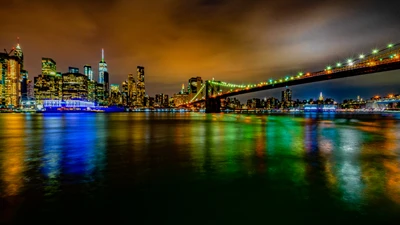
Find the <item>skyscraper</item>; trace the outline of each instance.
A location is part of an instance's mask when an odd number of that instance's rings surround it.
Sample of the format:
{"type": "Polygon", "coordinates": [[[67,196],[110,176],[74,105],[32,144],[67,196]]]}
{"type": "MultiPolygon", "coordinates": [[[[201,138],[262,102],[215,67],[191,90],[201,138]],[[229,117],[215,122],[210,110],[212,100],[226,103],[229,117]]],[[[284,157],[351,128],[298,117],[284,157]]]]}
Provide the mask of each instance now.
{"type": "Polygon", "coordinates": [[[136,87],[137,91],[137,101],[136,105],[139,106],[143,106],[144,102],[145,92],[145,74],[144,67],[140,66],[137,66],[137,83],[136,87]]]}
{"type": "Polygon", "coordinates": [[[109,73],[105,71],[104,74],[104,94],[106,99],[104,100],[108,100],[107,99],[110,95],[110,86],[109,77],[109,73]]]}
{"type": "Polygon", "coordinates": [[[188,82],[188,86],[189,98],[191,99],[197,95],[197,99],[201,99],[203,97],[202,93],[197,94],[203,84],[202,78],[200,77],[191,77],[188,82]]]}
{"type": "Polygon", "coordinates": [[[84,68],[84,75],[85,75],[87,76],[89,81],[93,81],[94,80],[93,77],[93,71],[91,66],[89,65],[85,65],[84,68]]]}
{"type": "Polygon", "coordinates": [[[42,100],[61,100],[62,96],[62,76],[57,74],[59,73],[56,70],[56,63],[53,59],[49,58],[42,58],[42,74],[34,78],[34,94],[35,98],[38,103],[42,103],[42,100]]]}
{"type": "Polygon", "coordinates": [[[79,68],[73,67],[69,67],[68,72],[71,73],[79,73],[79,68]]]}
{"type": "Polygon", "coordinates": [[[20,105],[21,95],[21,87],[20,83],[21,77],[21,62],[19,57],[9,55],[9,53],[0,53],[0,105],[7,107],[17,107],[20,105]]]}
{"type": "Polygon", "coordinates": [[[284,90],[286,91],[282,91],[282,96],[281,101],[284,102],[290,102],[292,99],[292,91],[289,89],[284,90]]]}
{"type": "Polygon", "coordinates": [[[55,76],[57,72],[56,67],[56,63],[53,59],[49,58],[42,58],[42,75],[48,75],[55,76]]]}
{"type": "Polygon", "coordinates": [[[137,98],[137,88],[134,77],[134,74],[130,74],[128,75],[127,88],[128,88],[127,95],[127,102],[129,106],[132,106],[136,104],[137,98]]]}
{"type": "Polygon", "coordinates": [[[102,58],[100,62],[99,63],[99,79],[98,79],[100,84],[104,84],[104,72],[108,72],[107,65],[104,59],[104,49],[102,49],[102,58]]]}

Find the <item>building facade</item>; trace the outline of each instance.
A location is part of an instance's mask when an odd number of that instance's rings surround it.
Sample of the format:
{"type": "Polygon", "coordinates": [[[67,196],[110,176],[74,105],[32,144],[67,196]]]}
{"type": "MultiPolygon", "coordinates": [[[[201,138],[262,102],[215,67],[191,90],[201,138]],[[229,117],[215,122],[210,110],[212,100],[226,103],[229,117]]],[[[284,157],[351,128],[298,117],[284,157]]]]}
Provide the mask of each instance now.
{"type": "Polygon", "coordinates": [[[21,59],[17,56],[11,56],[5,53],[0,53],[0,105],[3,107],[8,107],[12,108],[20,106],[21,98],[21,82],[22,78],[21,73],[22,63],[21,59]]]}
{"type": "Polygon", "coordinates": [[[100,62],[99,63],[99,74],[98,72],[99,77],[98,81],[100,84],[104,84],[104,73],[107,72],[108,72],[107,64],[104,59],[104,49],[102,49],[102,58],[100,62]]]}
{"type": "Polygon", "coordinates": [[[53,59],[49,58],[42,58],[42,75],[49,76],[55,76],[57,73],[56,67],[56,63],[53,59]]]}
{"type": "Polygon", "coordinates": [[[136,106],[142,107],[143,105],[144,107],[144,98],[146,94],[145,93],[145,74],[144,67],[140,66],[138,66],[137,69],[137,84],[136,82],[137,97],[136,106]]]}
{"type": "Polygon", "coordinates": [[[68,73],[79,73],[79,68],[73,67],[69,67],[68,69],[68,73]]]}
{"type": "Polygon", "coordinates": [[[92,67],[89,65],[85,65],[84,68],[84,75],[85,75],[87,76],[89,81],[94,81],[93,72],[92,67]]]}
{"type": "Polygon", "coordinates": [[[203,84],[203,81],[201,77],[193,77],[189,79],[188,84],[188,88],[189,98],[191,99],[195,97],[197,95],[196,99],[201,99],[203,97],[203,93],[198,93],[200,90],[203,84]]]}
{"type": "Polygon", "coordinates": [[[86,75],[78,73],[64,73],[66,74],[62,74],[62,99],[63,101],[68,100],[73,100],[88,101],[89,96],[88,95],[88,79],[86,75]]]}

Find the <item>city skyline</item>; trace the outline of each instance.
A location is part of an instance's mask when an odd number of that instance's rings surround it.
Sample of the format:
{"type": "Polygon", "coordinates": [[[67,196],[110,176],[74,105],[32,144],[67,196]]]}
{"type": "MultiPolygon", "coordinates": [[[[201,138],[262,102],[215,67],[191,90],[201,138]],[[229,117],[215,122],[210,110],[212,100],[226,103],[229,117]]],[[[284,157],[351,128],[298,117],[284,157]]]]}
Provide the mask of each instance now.
{"type": "MultiPolygon", "coordinates": [[[[110,83],[120,84],[128,74],[134,73],[137,65],[146,66],[146,94],[153,96],[157,93],[165,93],[172,94],[178,92],[182,83],[186,83],[188,78],[199,76],[206,80],[214,78],[235,83],[252,83],[296,73],[301,70],[315,71],[336,62],[361,53],[369,52],[372,48],[384,46],[400,36],[393,19],[396,18],[395,7],[390,7],[391,3],[382,6],[375,1],[362,4],[338,2],[332,3],[320,3],[314,0],[306,6],[293,1],[284,1],[280,3],[226,1],[201,1],[186,3],[175,0],[170,0],[168,7],[162,1],[158,7],[145,2],[131,3],[123,1],[116,1],[109,3],[105,1],[87,2],[70,1],[66,3],[43,1],[31,2],[12,2],[1,9],[3,17],[18,7],[18,16],[13,20],[0,26],[6,32],[0,39],[4,46],[15,46],[15,37],[21,37],[21,46],[25,54],[25,67],[29,72],[30,79],[40,73],[40,57],[54,58],[60,71],[66,72],[69,66],[82,68],[86,64],[92,65],[97,79],[98,71],[99,50],[103,48],[107,51],[107,62],[110,73],[110,83]],[[36,11],[50,10],[58,7],[63,9],[60,15],[49,14],[50,20],[35,16],[36,11]],[[146,8],[158,13],[164,5],[166,10],[153,18],[142,13],[141,8],[146,8]],[[81,15],[91,9],[103,10],[104,6],[109,10],[101,17],[90,13],[81,15]],[[71,23],[60,16],[69,13],[72,8],[77,15],[71,23]],[[40,24],[50,28],[42,32],[35,32],[40,24]],[[274,19],[277,13],[285,13],[286,18],[274,19]],[[137,13],[123,14],[131,6],[137,13]],[[23,19],[27,16],[34,17],[32,24],[23,19]],[[107,15],[117,14],[114,18],[107,22],[107,15]],[[49,26],[55,21],[64,26],[49,26]],[[133,19],[131,26],[126,26],[128,19],[133,19]],[[159,35],[155,35],[153,30],[160,31],[159,35]],[[203,13],[207,13],[207,18],[202,17],[203,13]],[[221,15],[222,11],[231,15],[221,15]],[[234,20],[235,16],[243,21],[234,20]]],[[[377,75],[362,76],[358,78],[356,87],[348,79],[318,83],[319,90],[314,92],[334,92],[336,98],[340,99],[358,95],[371,96],[370,91],[376,84],[377,76],[380,88],[375,88],[373,95],[390,93],[400,82],[392,77],[398,72],[388,72],[377,75]],[[331,82],[336,82],[341,87],[340,92],[332,88],[331,82]],[[356,88],[358,93],[341,96],[343,92],[351,92],[356,88]]],[[[272,90],[255,94],[258,97],[274,95],[272,90]]],[[[292,88],[306,95],[304,85],[292,88]]]]}

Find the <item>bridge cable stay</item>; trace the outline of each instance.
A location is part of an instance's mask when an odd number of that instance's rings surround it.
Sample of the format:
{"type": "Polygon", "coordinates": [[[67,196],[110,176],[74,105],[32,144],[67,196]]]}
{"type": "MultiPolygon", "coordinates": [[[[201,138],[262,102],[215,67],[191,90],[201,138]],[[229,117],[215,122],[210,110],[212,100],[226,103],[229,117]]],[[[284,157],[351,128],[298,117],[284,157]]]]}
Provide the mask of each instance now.
{"type": "Polygon", "coordinates": [[[199,89],[197,93],[189,102],[193,102],[193,100],[195,100],[198,96],[201,92],[202,93],[203,90],[206,85],[204,83],[201,88],[200,87],[200,91],[199,89]]]}

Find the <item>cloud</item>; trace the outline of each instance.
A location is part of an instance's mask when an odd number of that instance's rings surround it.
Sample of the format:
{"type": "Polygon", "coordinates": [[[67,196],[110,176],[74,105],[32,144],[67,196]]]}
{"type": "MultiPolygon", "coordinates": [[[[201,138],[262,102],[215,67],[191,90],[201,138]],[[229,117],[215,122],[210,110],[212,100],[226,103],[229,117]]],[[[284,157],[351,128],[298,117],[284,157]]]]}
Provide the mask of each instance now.
{"type": "Polygon", "coordinates": [[[204,79],[214,79],[241,83],[259,81],[301,71],[319,69],[327,65],[383,44],[400,35],[396,28],[397,8],[390,4],[383,7],[379,1],[362,2],[358,1],[293,1],[287,0],[273,1],[253,0],[249,1],[237,0],[151,0],[117,0],[111,1],[79,0],[61,1],[39,0],[14,0],[0,9],[0,20],[9,22],[0,24],[0,29],[7,32],[0,37],[0,42],[4,45],[11,45],[16,36],[20,36],[26,60],[25,64],[32,77],[40,73],[40,56],[54,57],[60,70],[65,71],[69,65],[82,67],[86,63],[97,65],[100,58],[100,49],[105,48],[112,83],[119,83],[126,79],[128,73],[134,73],[137,65],[144,65],[146,69],[147,92],[152,96],[157,92],[178,92],[182,83],[186,83],[191,76],[200,76],[204,79]]]}

